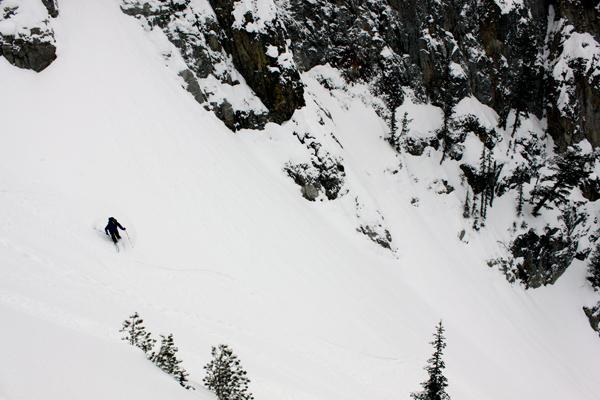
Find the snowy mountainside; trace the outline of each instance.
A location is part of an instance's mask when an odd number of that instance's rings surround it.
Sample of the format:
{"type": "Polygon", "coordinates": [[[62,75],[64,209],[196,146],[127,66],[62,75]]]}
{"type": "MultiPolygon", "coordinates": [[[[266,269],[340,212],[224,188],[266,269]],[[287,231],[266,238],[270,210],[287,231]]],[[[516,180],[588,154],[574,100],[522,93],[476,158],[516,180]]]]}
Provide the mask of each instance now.
{"type": "MultiPolygon", "coordinates": [[[[271,123],[272,113],[224,50],[220,55],[232,82],[211,73],[204,78],[214,86],[213,98],[267,114],[262,131],[238,127],[235,135],[211,109],[205,110],[180,86],[188,84],[178,73],[189,64],[163,31],[148,29],[122,11],[120,0],[61,0],[59,16],[51,20],[59,56],[41,74],[11,66],[7,57],[0,58],[0,139],[0,307],[3,323],[0,337],[7,345],[0,361],[0,399],[215,398],[200,385],[212,344],[228,343],[237,351],[252,380],[250,387],[256,399],[407,399],[425,378],[422,368],[432,349],[428,344],[434,325],[443,318],[449,342],[445,356],[450,395],[456,399],[597,398],[600,345],[581,308],[598,300],[585,281],[586,262],[575,259],[554,284],[527,291],[519,284],[510,285],[500,271],[485,264],[509,253],[498,242],[510,243],[523,222],[542,231],[545,224],[558,222],[557,210],[542,210],[542,216],[532,217],[528,203],[522,219],[515,219],[516,188],[495,199],[483,226],[474,227],[474,216],[463,217],[465,199],[473,190],[460,166],[477,168],[488,136],[495,144],[490,151],[503,164],[503,179],[531,152],[506,153],[510,148],[543,148],[545,160],[554,157],[553,138],[544,134],[545,120],[526,116],[512,137],[512,120],[494,136],[488,131],[498,125],[498,112],[469,95],[451,109],[458,122],[473,114],[485,129],[475,128],[455,148],[463,157],[440,162],[442,151],[435,132],[445,123],[443,110],[407,88],[396,112],[399,133],[405,112],[410,135],[401,139],[402,153],[389,145],[390,122],[380,111],[387,106],[366,81],[354,81],[333,64],[313,66],[291,80],[302,84],[302,100],[287,122],[271,123]],[[173,333],[196,391],[186,391],[119,339],[121,321],[137,310],[153,333],[173,333]],[[112,214],[127,227],[133,242],[124,241],[120,254],[98,231],[112,214]]],[[[588,201],[582,206],[591,215],[585,225],[592,230],[598,202],[588,201]]],[[[577,187],[569,195],[583,200],[577,187]]]]}

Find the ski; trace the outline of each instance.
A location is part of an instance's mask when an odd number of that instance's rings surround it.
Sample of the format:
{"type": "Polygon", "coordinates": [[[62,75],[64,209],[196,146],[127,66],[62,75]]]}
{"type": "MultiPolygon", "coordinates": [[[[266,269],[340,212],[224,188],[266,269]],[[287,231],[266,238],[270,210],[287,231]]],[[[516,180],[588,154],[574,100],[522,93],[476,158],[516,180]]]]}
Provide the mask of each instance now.
{"type": "Polygon", "coordinates": [[[93,227],[93,229],[99,233],[108,237],[108,238],[115,247],[117,253],[120,253],[120,249],[118,245],[118,243],[114,243],[110,237],[111,236],[106,235],[106,233],[100,229],[96,227],[93,227]]]}

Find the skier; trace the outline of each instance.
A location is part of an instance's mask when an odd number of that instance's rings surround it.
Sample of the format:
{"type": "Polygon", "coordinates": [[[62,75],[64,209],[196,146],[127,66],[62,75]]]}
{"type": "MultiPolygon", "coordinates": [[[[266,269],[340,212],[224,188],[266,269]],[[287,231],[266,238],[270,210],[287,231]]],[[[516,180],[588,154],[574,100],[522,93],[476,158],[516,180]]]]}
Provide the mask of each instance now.
{"type": "Polygon", "coordinates": [[[110,235],[115,245],[117,244],[117,243],[121,238],[118,229],[125,230],[126,230],[114,217],[110,217],[108,220],[108,224],[105,228],[105,232],[107,236],[110,235]]]}

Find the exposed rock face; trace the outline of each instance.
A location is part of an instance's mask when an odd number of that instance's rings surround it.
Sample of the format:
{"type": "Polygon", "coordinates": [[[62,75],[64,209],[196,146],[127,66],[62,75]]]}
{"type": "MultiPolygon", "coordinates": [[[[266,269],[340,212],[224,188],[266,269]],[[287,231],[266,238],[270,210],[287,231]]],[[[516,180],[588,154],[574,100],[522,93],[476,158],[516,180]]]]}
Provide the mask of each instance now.
{"type": "Polygon", "coordinates": [[[541,286],[554,284],[572,263],[575,259],[584,260],[589,256],[590,250],[589,245],[581,245],[582,238],[586,238],[583,242],[590,240],[595,241],[596,237],[585,237],[590,229],[587,225],[588,215],[577,208],[583,204],[579,203],[574,205],[566,206],[561,209],[561,214],[558,218],[558,226],[546,226],[541,233],[531,228],[516,237],[509,246],[511,256],[507,258],[500,258],[489,262],[489,266],[499,266],[510,282],[520,281],[527,288],[537,288],[541,286]]]}
{"type": "MultiPolygon", "coordinates": [[[[232,56],[234,65],[257,95],[269,110],[271,119],[275,122],[280,123],[289,119],[296,109],[304,105],[303,86],[287,45],[288,39],[285,28],[276,15],[267,20],[251,9],[243,9],[243,3],[236,3],[231,0],[209,0],[226,37],[223,44],[228,53],[232,56]]],[[[276,13],[274,3],[272,12],[276,13]]]]}
{"type": "MultiPolygon", "coordinates": [[[[172,43],[180,50],[189,69],[201,80],[213,75],[222,82],[234,85],[242,78],[265,107],[243,107],[233,103],[208,99],[204,104],[222,117],[230,128],[261,128],[268,120],[280,123],[289,119],[296,109],[304,105],[303,87],[298,73],[327,63],[342,70],[347,80],[369,82],[391,111],[403,103],[405,87],[410,87],[418,98],[441,107],[447,120],[453,107],[463,97],[471,95],[498,112],[503,127],[510,123],[516,128],[521,118],[529,114],[548,117],[548,130],[561,149],[586,137],[595,147],[600,146],[600,113],[596,112],[600,104],[600,68],[585,46],[596,46],[600,31],[598,3],[590,0],[526,0],[510,3],[494,0],[425,1],[409,0],[389,0],[374,2],[342,0],[272,0],[257,2],[246,0],[208,0],[207,10],[195,10],[187,0],[123,0],[123,11],[131,15],[142,16],[152,25],[163,29],[172,43]],[[232,63],[226,74],[214,66],[232,63]]],[[[413,150],[420,154],[422,146],[416,145],[413,150]]],[[[43,0],[50,5],[54,0],[43,0]]]]}
{"type": "Polygon", "coordinates": [[[188,0],[163,1],[159,0],[124,0],[121,7],[124,13],[139,18],[147,29],[160,29],[179,52],[186,66],[179,74],[185,81],[184,87],[190,91],[196,100],[215,113],[232,130],[247,128],[262,129],[268,121],[281,123],[289,119],[296,109],[304,105],[303,86],[288,49],[285,29],[276,17],[263,21],[250,10],[242,10],[237,13],[238,20],[233,14],[236,3],[232,1],[220,1],[205,4],[206,9],[198,9],[188,0]],[[229,98],[222,94],[234,92],[229,98]]]}
{"type": "Polygon", "coordinates": [[[43,70],[51,64],[56,58],[56,49],[53,35],[47,31],[43,31],[39,28],[32,28],[27,35],[19,35],[18,37],[10,36],[4,36],[0,37],[0,55],[4,56],[10,63],[20,68],[29,69],[39,72],[43,70]]]}
{"type": "Polygon", "coordinates": [[[516,277],[522,281],[528,287],[536,288],[543,285],[552,284],[561,276],[570,264],[575,255],[570,242],[562,235],[558,228],[549,229],[543,235],[539,236],[531,230],[525,234],[518,237],[512,244],[512,252],[515,258],[521,257],[523,261],[516,266],[516,277]]]}
{"type": "Polygon", "coordinates": [[[598,63],[585,58],[585,52],[563,55],[565,41],[575,34],[588,32],[598,40],[600,21],[597,2],[573,0],[556,1],[526,0],[521,4],[516,2],[509,7],[493,0],[430,1],[390,0],[381,2],[331,1],[319,0],[309,3],[299,0],[281,1],[281,8],[289,3],[286,25],[292,39],[292,46],[297,64],[303,71],[319,64],[328,63],[342,69],[349,78],[372,81],[375,89],[392,108],[402,103],[402,86],[412,87],[417,94],[429,99],[447,112],[464,96],[472,95],[498,112],[504,125],[510,109],[518,115],[533,114],[541,118],[547,111],[549,131],[561,148],[587,138],[595,146],[600,146],[600,113],[594,111],[600,106],[598,63]],[[546,39],[549,18],[554,28],[546,39]],[[565,56],[567,64],[566,76],[560,76],[564,67],[565,56]],[[569,94],[568,104],[563,104],[565,92],[569,94]],[[550,70],[543,65],[545,56],[550,70]],[[546,46],[550,54],[543,54],[546,46]]]}
{"type": "Polygon", "coordinates": [[[600,334],[600,302],[598,302],[595,306],[591,307],[583,307],[584,312],[588,318],[591,328],[600,334]]]}
{"type": "Polygon", "coordinates": [[[549,90],[548,97],[548,130],[561,149],[587,138],[594,147],[600,146],[600,116],[597,111],[600,106],[600,68],[598,64],[600,29],[600,15],[597,2],[587,1],[565,1],[557,1],[555,21],[550,31],[548,45],[552,70],[548,71],[549,90]]]}
{"type": "Polygon", "coordinates": [[[306,164],[287,165],[285,169],[289,176],[301,187],[302,195],[308,200],[313,201],[317,200],[320,194],[324,193],[328,200],[336,199],[344,183],[344,168],[340,163],[329,160],[329,163],[313,163],[312,165],[306,164]]]}
{"type": "MultiPolygon", "coordinates": [[[[389,0],[384,2],[318,1],[314,3],[291,0],[287,25],[293,40],[294,58],[303,70],[318,64],[329,63],[344,70],[348,76],[368,80],[374,79],[392,106],[402,101],[398,86],[408,86],[428,97],[436,104],[452,105],[459,99],[471,93],[481,101],[499,110],[508,107],[507,90],[501,84],[509,85],[521,72],[522,53],[518,47],[530,47],[534,56],[543,45],[545,16],[536,11],[532,17],[527,14],[532,10],[523,8],[504,14],[493,0],[478,2],[465,0],[456,2],[414,1],[389,0]],[[525,27],[534,22],[538,29],[532,37],[532,30],[525,27]],[[523,17],[526,22],[519,23],[523,17]]],[[[540,83],[528,87],[535,89],[525,101],[528,109],[539,115],[542,111],[541,72],[536,70],[540,83]]]]}
{"type": "Polygon", "coordinates": [[[345,178],[345,169],[341,160],[324,150],[320,144],[310,133],[306,132],[302,134],[295,132],[294,134],[302,144],[306,146],[312,154],[310,163],[288,164],[285,168],[286,173],[301,187],[303,197],[311,201],[315,201],[322,192],[328,200],[334,200],[339,196],[344,184],[345,178]]]}
{"type": "Polygon", "coordinates": [[[59,13],[57,4],[56,0],[41,0],[44,5],[48,11],[49,15],[53,18],[57,17],[59,13]]]}
{"type": "Polygon", "coordinates": [[[207,99],[204,93],[201,89],[196,78],[196,77],[192,71],[188,69],[179,72],[179,76],[183,79],[186,84],[185,89],[192,94],[195,100],[199,103],[204,103],[207,99]]]}
{"type": "Polygon", "coordinates": [[[33,3],[27,3],[23,6],[12,7],[0,4],[0,41],[0,56],[4,56],[8,62],[20,68],[29,69],[40,72],[50,65],[56,58],[56,45],[53,31],[49,19],[37,20],[31,20],[28,14],[38,15],[42,13],[27,9],[38,7],[46,12],[45,6],[52,17],[58,15],[58,10],[53,0],[49,0],[39,4],[33,3]]]}
{"type": "Polygon", "coordinates": [[[597,1],[589,0],[557,0],[555,5],[558,16],[565,17],[570,23],[574,25],[575,29],[580,32],[587,32],[593,35],[598,40],[600,40],[600,9],[597,1]]]}

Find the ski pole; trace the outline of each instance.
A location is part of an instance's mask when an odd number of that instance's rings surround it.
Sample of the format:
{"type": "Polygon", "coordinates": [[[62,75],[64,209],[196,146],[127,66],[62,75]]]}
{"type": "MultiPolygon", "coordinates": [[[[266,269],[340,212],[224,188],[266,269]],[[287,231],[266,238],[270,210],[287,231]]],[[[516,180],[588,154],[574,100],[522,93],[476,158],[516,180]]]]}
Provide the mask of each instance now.
{"type": "Polygon", "coordinates": [[[127,230],[125,230],[127,238],[128,238],[128,242],[129,242],[132,248],[134,247],[131,241],[127,230]]]}

